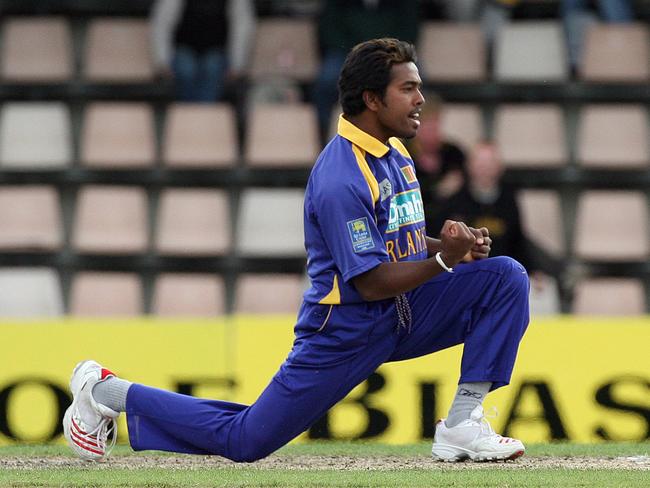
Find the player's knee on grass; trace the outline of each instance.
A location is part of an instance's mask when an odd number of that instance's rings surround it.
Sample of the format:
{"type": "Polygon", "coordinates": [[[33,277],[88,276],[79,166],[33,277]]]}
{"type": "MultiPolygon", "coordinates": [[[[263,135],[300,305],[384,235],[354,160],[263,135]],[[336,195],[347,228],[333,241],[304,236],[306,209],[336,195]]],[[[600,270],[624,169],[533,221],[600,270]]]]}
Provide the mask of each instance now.
{"type": "Polygon", "coordinates": [[[268,456],[279,448],[278,443],[276,439],[268,439],[268,441],[261,439],[249,439],[242,442],[236,452],[230,452],[228,456],[232,461],[246,463],[254,462],[268,456]]]}
{"type": "Polygon", "coordinates": [[[261,448],[254,446],[249,447],[251,448],[244,448],[236,455],[230,458],[232,461],[244,463],[251,463],[257,461],[266,457],[271,454],[275,450],[270,450],[261,448]]]}

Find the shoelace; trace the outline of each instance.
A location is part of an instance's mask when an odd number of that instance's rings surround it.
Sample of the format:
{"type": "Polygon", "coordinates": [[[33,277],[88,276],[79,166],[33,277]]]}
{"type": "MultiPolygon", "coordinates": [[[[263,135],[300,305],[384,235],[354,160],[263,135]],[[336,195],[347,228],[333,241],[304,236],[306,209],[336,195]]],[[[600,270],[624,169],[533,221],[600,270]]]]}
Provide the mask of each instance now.
{"type": "Polygon", "coordinates": [[[488,434],[493,435],[498,435],[494,430],[491,425],[488,419],[494,419],[498,417],[498,410],[493,405],[488,412],[484,411],[483,415],[478,419],[481,427],[481,431],[488,434]]]}
{"type": "Polygon", "coordinates": [[[490,423],[488,419],[495,419],[498,415],[498,411],[496,407],[492,406],[487,412],[484,411],[482,416],[477,420],[480,426],[482,433],[487,434],[492,437],[499,439],[499,442],[510,442],[511,438],[503,436],[495,432],[490,423]]]}
{"type": "Polygon", "coordinates": [[[92,431],[88,433],[88,435],[96,438],[98,445],[104,453],[104,457],[108,456],[116,444],[117,435],[116,434],[116,427],[114,419],[106,417],[103,417],[97,427],[92,431]]]}

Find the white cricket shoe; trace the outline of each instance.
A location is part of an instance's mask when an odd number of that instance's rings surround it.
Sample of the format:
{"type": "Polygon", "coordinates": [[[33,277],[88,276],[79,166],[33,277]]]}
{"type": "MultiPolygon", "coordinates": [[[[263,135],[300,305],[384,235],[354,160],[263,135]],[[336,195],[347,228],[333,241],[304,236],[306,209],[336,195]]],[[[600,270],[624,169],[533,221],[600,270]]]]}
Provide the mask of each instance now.
{"type": "Polygon", "coordinates": [[[88,360],[80,362],[74,369],[70,381],[70,387],[73,397],[72,403],[65,413],[63,421],[64,436],[74,453],[84,460],[93,461],[98,461],[106,458],[114,446],[117,436],[117,431],[115,420],[119,415],[119,413],[95,401],[92,395],[92,390],[95,385],[115,375],[94,361],[88,360]]]}
{"type": "Polygon", "coordinates": [[[435,460],[450,462],[463,461],[467,459],[474,461],[489,461],[512,460],[524,455],[525,448],[522,442],[516,439],[501,436],[494,431],[485,417],[483,409],[479,404],[471,413],[470,418],[451,428],[447,427],[444,419],[437,422],[432,451],[432,455],[435,460]]]}

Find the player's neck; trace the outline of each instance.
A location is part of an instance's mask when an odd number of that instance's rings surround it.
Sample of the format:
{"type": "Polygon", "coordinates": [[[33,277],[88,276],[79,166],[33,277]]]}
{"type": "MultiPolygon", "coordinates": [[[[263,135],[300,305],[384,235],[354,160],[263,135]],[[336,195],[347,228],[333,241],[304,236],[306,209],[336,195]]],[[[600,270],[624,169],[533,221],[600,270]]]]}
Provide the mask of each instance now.
{"type": "Polygon", "coordinates": [[[376,117],[372,112],[366,110],[360,114],[353,116],[345,116],[346,119],[358,128],[386,145],[391,135],[386,133],[385,129],[379,123],[376,117]]]}

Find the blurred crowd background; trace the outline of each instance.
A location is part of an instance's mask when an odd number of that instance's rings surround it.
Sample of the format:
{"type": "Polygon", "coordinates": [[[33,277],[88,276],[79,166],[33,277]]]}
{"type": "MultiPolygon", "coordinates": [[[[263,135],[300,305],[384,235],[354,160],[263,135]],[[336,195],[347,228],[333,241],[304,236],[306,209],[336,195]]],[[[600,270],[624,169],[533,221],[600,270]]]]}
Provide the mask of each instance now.
{"type": "Polygon", "coordinates": [[[409,142],[426,204],[428,234],[435,237],[445,218],[462,219],[475,226],[488,226],[494,239],[494,254],[511,254],[526,266],[532,278],[532,314],[636,315],[647,313],[650,302],[650,113],[650,0],[517,0],[503,1],[452,0],[4,0],[0,5],[0,317],[112,316],[217,316],[230,313],[296,313],[306,281],[302,226],[302,191],[319,150],[335,132],[339,112],[335,83],[346,52],[356,43],[374,37],[394,36],[416,44],[427,103],[417,138],[409,142]]]}

